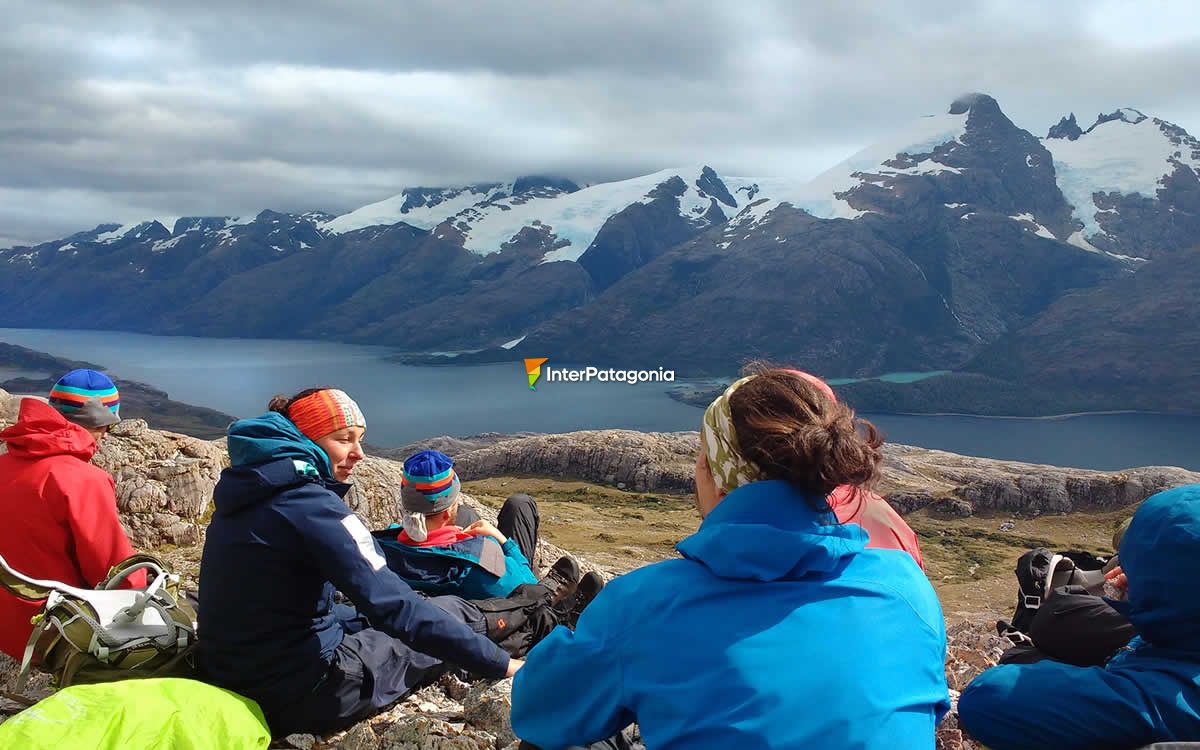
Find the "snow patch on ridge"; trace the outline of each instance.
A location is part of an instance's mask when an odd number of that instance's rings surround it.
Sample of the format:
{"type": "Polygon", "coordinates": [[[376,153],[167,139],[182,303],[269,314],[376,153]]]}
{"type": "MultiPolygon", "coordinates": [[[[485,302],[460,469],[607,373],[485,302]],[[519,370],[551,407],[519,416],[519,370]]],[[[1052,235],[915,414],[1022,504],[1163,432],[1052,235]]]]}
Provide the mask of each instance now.
{"type": "Polygon", "coordinates": [[[1083,236],[1090,238],[1103,233],[1098,217],[1102,211],[1095,203],[1094,194],[1100,192],[1127,195],[1137,194],[1154,199],[1162,183],[1177,167],[1169,160],[1174,159],[1196,170],[1200,165],[1186,146],[1182,148],[1171,142],[1163,131],[1161,121],[1149,118],[1133,109],[1119,110],[1121,118],[1101,123],[1074,141],[1063,139],[1043,139],[1043,144],[1052,154],[1059,186],[1067,200],[1073,207],[1073,217],[1083,224],[1083,236]]]}

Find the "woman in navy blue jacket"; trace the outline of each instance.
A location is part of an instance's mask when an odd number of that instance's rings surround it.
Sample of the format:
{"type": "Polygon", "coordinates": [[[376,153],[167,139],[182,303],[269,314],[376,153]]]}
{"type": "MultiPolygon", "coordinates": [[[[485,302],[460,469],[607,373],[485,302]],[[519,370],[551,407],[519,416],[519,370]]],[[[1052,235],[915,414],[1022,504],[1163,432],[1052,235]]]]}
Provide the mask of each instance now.
{"type": "Polygon", "coordinates": [[[521,665],[480,633],[484,623],[465,624],[470,618],[459,599],[424,600],[386,566],[383,554],[365,526],[343,501],[354,466],[363,456],[361,441],[366,427],[361,411],[345,393],[331,389],[310,389],[294,397],[273,399],[268,414],[234,423],[227,432],[231,467],[223,471],[214,493],[214,515],[207,531],[201,566],[199,616],[201,669],[207,680],[258,701],[275,735],[331,730],[357,721],[404,696],[449,662],[486,677],[509,676],[521,665]],[[335,589],[345,593],[358,609],[334,603],[335,589]]]}
{"type": "Polygon", "coordinates": [[[583,613],[575,632],[559,627],[531,651],[512,688],[512,725],[519,738],[546,750],[597,741],[637,721],[647,747],[659,750],[714,748],[934,748],[934,727],[949,706],[944,674],[945,633],[941,610],[931,585],[908,552],[866,548],[868,534],[856,524],[839,525],[825,498],[838,484],[868,485],[878,476],[881,442],[874,430],[806,380],[787,371],[771,370],[735,382],[705,411],[696,471],[696,502],[703,521],[698,532],[677,544],[682,557],[639,569],[612,581],[583,613]]]}

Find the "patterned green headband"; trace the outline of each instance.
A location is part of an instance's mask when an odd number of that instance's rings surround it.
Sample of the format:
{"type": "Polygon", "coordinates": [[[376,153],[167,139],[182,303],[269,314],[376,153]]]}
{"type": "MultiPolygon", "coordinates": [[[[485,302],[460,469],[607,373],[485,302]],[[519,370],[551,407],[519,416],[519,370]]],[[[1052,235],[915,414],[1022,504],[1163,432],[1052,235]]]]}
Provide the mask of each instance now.
{"type": "Polygon", "coordinates": [[[741,486],[761,479],[761,470],[752,462],[743,457],[738,446],[730,409],[730,397],[740,386],[752,379],[753,375],[738,379],[708,406],[704,414],[700,432],[701,447],[705,452],[709,466],[719,490],[728,493],[741,486]]]}

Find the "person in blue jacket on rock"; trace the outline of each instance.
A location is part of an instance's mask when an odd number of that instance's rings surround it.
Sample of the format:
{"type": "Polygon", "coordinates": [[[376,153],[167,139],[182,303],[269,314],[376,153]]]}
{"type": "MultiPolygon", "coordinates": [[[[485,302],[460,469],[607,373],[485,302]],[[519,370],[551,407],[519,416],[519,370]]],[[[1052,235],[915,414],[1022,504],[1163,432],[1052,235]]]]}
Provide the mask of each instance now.
{"type": "Polygon", "coordinates": [[[1190,485],[1154,494],[1139,507],[1121,541],[1120,560],[1126,580],[1126,599],[1109,603],[1129,620],[1138,635],[1103,666],[1079,667],[1051,661],[994,667],[980,674],[961,695],[958,707],[961,726],[992,750],[1051,748],[1058,750],[1125,750],[1158,742],[1200,742],[1200,485],[1190,485]]]}
{"type": "Polygon", "coordinates": [[[325,732],[353,723],[394,702],[441,672],[444,661],[485,677],[511,676],[521,665],[483,635],[487,628],[482,615],[456,596],[425,600],[387,567],[381,550],[359,517],[343,501],[354,466],[361,460],[365,420],[357,405],[342,391],[325,388],[273,399],[265,415],[232,423],[227,433],[231,467],[223,471],[214,493],[214,514],[207,531],[201,566],[199,602],[200,666],[204,679],[258,701],[274,734],[325,732]],[[335,591],[343,592],[357,608],[335,603],[335,591]]]}
{"type": "Polygon", "coordinates": [[[701,529],[677,545],[681,558],[650,565],[613,580],[583,613],[574,632],[560,626],[528,654],[525,667],[514,677],[511,720],[515,734],[529,745],[549,750],[595,742],[637,722],[646,747],[656,750],[715,748],[934,748],[935,726],[949,706],[944,667],[946,641],[941,607],[929,582],[908,552],[866,548],[868,535],[859,525],[838,524],[825,499],[838,484],[869,486],[879,475],[881,440],[874,428],[792,372],[767,369],[733,383],[704,413],[695,478],[701,529]]]}

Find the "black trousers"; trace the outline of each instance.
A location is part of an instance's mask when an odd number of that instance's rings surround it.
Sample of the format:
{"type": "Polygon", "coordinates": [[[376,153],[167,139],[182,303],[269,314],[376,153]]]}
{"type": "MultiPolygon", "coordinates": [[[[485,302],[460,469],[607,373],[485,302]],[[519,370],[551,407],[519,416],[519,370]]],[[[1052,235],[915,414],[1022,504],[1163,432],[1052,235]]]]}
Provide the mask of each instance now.
{"type": "MultiPolygon", "coordinates": [[[[368,621],[351,606],[337,604],[334,611],[347,635],[337,648],[325,676],[312,692],[301,699],[279,702],[259,700],[273,734],[278,737],[293,733],[323,733],[348,726],[374,714],[441,676],[447,667],[439,659],[414,650],[399,640],[371,627],[368,621]]],[[[478,633],[486,633],[486,622],[478,609],[457,596],[431,597],[430,602],[464,622],[478,633]]]]}
{"type": "Polygon", "coordinates": [[[508,497],[498,513],[497,527],[502,534],[515,540],[522,553],[536,574],[537,569],[537,543],[540,525],[540,515],[536,503],[532,497],[522,492],[508,497]]]}
{"type": "Polygon", "coordinates": [[[1135,635],[1134,627],[1101,597],[1090,593],[1081,586],[1064,586],[1053,590],[1038,610],[1030,626],[1029,635],[1033,642],[1033,646],[1020,646],[1005,652],[1000,663],[1029,663],[1049,659],[1083,667],[1103,665],[1135,635]]]}

